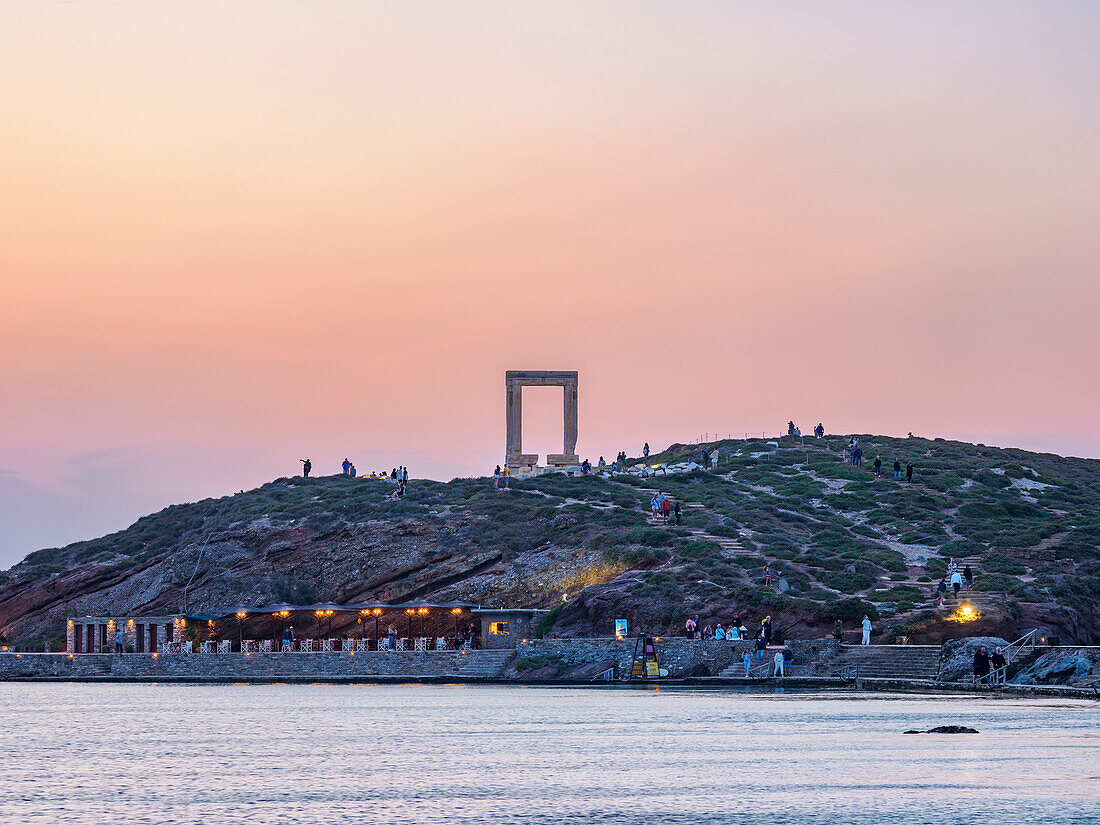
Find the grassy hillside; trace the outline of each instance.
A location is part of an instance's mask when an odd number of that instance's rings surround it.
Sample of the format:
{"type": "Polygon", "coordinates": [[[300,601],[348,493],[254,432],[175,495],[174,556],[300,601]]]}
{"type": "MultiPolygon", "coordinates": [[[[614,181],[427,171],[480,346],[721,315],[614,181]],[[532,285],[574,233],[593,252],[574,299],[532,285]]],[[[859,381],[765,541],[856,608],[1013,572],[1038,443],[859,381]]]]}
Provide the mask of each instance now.
{"type": "Polygon", "coordinates": [[[1100,462],[954,442],[862,436],[864,469],[846,464],[841,438],[770,450],[760,439],[673,447],[647,463],[673,462],[718,448],[723,456],[718,469],[646,479],[548,476],[514,483],[511,492],[497,492],[486,479],[412,482],[403,500],[391,500],[389,482],[339,477],[281,479],[246,493],[167,508],[114,535],[34,553],[0,577],[0,633],[27,642],[57,635],[67,614],[181,609],[185,586],[191,611],[237,602],[463,597],[487,603],[555,607],[546,632],[607,634],[613,618],[625,617],[657,634],[676,631],[689,614],[724,623],[772,614],[791,634],[822,635],[837,617],[852,623],[868,612],[889,637],[931,640],[983,629],[1010,635],[1021,627],[1039,626],[1067,641],[1096,642],[1100,623],[1100,462]],[[970,563],[977,573],[973,600],[982,617],[966,627],[951,620],[954,602],[938,609],[930,595],[951,557],[970,563]],[[669,492],[684,504],[681,528],[648,524],[647,511],[652,488],[669,492]],[[893,481],[890,469],[895,456],[916,466],[913,486],[893,481]],[[764,587],[760,577],[768,563],[784,589],[764,587]],[[884,478],[875,479],[870,468],[876,454],[884,460],[884,478]]]}

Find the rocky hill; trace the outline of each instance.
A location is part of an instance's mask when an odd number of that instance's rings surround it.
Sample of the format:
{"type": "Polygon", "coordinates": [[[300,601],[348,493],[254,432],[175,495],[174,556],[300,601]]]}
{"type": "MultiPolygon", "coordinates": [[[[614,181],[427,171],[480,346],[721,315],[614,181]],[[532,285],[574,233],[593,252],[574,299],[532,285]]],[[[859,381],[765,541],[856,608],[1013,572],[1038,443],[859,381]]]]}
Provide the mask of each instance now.
{"type": "Polygon", "coordinates": [[[847,463],[846,437],[801,443],[730,440],[703,445],[674,445],[632,473],[576,478],[554,475],[516,482],[508,492],[494,490],[490,480],[412,481],[403,500],[393,500],[389,481],[342,477],[281,479],[237,495],[170,507],[110,536],[31,554],[0,577],[0,634],[27,647],[61,642],[66,616],[90,614],[202,612],[235,603],[433,599],[552,608],[542,630],[560,635],[608,635],[616,617],[657,634],[679,632],[687,615],[698,615],[704,624],[737,620],[752,626],[767,612],[789,636],[822,636],[838,617],[850,628],[866,612],[876,620],[877,638],[930,642],[979,633],[1007,638],[1034,626],[1064,642],[1100,643],[1100,462],[955,442],[866,435],[862,469],[847,463]],[[974,614],[963,616],[953,598],[940,608],[932,591],[953,558],[975,572],[974,614]],[[650,523],[648,501],[656,488],[673,495],[683,505],[681,526],[650,523]],[[892,480],[893,458],[916,466],[912,486],[892,480]],[[722,456],[716,472],[686,464],[717,448],[722,456]],[[776,576],[771,587],[761,583],[765,563],[776,576]],[[883,478],[870,471],[876,454],[883,459],[883,478]]]}

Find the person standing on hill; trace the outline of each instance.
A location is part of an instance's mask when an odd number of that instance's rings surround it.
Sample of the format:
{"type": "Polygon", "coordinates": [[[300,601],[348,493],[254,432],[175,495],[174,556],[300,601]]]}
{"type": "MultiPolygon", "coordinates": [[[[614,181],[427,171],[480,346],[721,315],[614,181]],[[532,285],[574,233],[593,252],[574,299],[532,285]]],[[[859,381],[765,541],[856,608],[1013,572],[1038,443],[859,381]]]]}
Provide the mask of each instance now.
{"type": "Polygon", "coordinates": [[[761,634],[766,646],[771,643],[773,632],[771,616],[769,614],[762,622],[762,630],[761,634]]]}
{"type": "Polygon", "coordinates": [[[823,424],[819,422],[815,429],[815,436],[819,439],[823,437],[824,431],[823,424]]]}
{"type": "Polygon", "coordinates": [[[349,474],[349,470],[352,465],[346,456],[342,463],[342,473],[345,475],[349,474]]]}
{"type": "Polygon", "coordinates": [[[899,459],[895,458],[893,465],[894,476],[894,480],[899,481],[901,480],[901,465],[899,459]]]}
{"type": "Polygon", "coordinates": [[[880,457],[876,455],[874,462],[874,475],[877,477],[881,477],[882,469],[882,462],[880,457]]]}
{"type": "Polygon", "coordinates": [[[642,453],[644,458],[648,458],[650,453],[650,447],[648,443],[649,442],[645,442],[643,447],[643,451],[642,453]]]}
{"type": "Polygon", "coordinates": [[[308,458],[304,460],[300,460],[303,464],[303,477],[308,478],[312,467],[312,462],[308,458]]]}
{"type": "Polygon", "coordinates": [[[864,615],[862,622],[862,645],[869,645],[872,629],[872,625],[871,621],[867,615],[864,615]]]}
{"type": "Polygon", "coordinates": [[[913,465],[911,461],[907,462],[906,469],[906,479],[908,484],[911,485],[913,476],[913,465]]]}
{"type": "Polygon", "coordinates": [[[502,470],[502,478],[504,489],[509,490],[510,469],[506,464],[502,470]]]}
{"type": "Polygon", "coordinates": [[[710,456],[711,466],[712,470],[717,470],[720,456],[719,448],[718,450],[717,446],[710,456]]]}
{"type": "Polygon", "coordinates": [[[675,525],[680,526],[681,524],[681,519],[682,513],[681,502],[677,500],[674,507],[675,525]]]}
{"type": "Polygon", "coordinates": [[[834,624],[833,633],[833,637],[836,641],[841,642],[843,638],[843,626],[841,620],[837,619],[834,624]]]}
{"type": "Polygon", "coordinates": [[[501,476],[501,469],[500,465],[496,465],[493,476],[493,483],[494,489],[499,489],[499,484],[501,476]]]}

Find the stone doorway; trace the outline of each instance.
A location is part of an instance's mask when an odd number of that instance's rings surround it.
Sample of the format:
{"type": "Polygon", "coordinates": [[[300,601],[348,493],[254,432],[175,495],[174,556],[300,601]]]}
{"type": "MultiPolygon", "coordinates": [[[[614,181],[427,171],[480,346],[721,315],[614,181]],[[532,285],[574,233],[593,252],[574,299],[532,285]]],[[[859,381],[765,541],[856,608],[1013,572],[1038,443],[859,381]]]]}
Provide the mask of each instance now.
{"type": "Polygon", "coordinates": [[[549,467],[563,469],[580,465],[576,450],[578,434],[578,371],[538,371],[510,370],[506,373],[506,426],[507,430],[506,465],[513,474],[531,474],[538,464],[539,454],[524,454],[522,448],[522,390],[524,386],[559,386],[563,388],[563,453],[547,455],[546,462],[549,467]]]}

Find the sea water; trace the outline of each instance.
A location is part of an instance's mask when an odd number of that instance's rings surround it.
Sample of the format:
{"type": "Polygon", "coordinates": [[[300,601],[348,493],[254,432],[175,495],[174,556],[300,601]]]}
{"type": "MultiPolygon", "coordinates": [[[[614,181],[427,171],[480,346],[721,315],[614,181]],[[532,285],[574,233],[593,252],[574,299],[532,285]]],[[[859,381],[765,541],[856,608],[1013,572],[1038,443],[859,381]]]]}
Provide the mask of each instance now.
{"type": "Polygon", "coordinates": [[[836,693],[755,693],[729,690],[556,688],[504,686],[100,684],[0,683],[0,823],[309,823],[709,823],[730,822],[822,824],[983,823],[1100,823],[1100,742],[1098,704],[1085,701],[836,693]],[[975,735],[903,735],[904,730],[961,724],[981,731],[975,735]]]}

